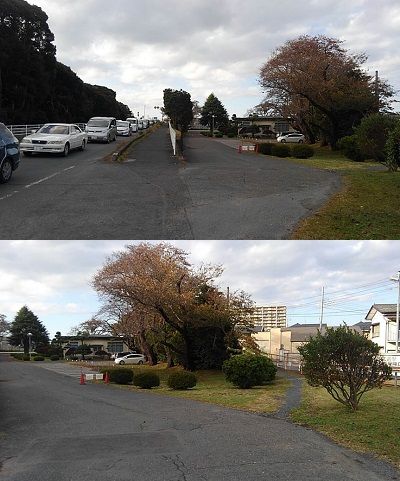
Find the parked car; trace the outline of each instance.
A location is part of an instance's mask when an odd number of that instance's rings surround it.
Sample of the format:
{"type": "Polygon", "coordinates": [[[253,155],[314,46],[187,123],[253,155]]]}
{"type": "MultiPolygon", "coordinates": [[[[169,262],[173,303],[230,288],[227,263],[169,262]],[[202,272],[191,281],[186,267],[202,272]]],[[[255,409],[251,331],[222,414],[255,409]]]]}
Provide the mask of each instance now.
{"type": "Polygon", "coordinates": [[[20,149],[18,140],[4,124],[0,122],[0,183],[6,183],[11,179],[13,171],[17,169],[19,165],[20,159],[20,149]]]}
{"type": "Polygon", "coordinates": [[[35,153],[44,153],[61,154],[67,157],[72,149],[85,150],[87,143],[87,134],[80,129],[76,124],[63,124],[49,123],[46,124],[34,133],[23,138],[20,145],[21,152],[26,156],[30,156],[35,153]]]}
{"type": "Polygon", "coordinates": [[[137,352],[135,351],[131,351],[127,352],[123,352],[115,353],[111,355],[111,359],[115,360],[116,359],[124,357],[130,354],[137,354],[137,352]]]}
{"type": "Polygon", "coordinates": [[[130,117],[125,120],[131,123],[132,134],[138,132],[138,119],[134,118],[135,117],[130,117]]]}
{"type": "Polygon", "coordinates": [[[125,121],[117,120],[117,134],[121,136],[128,136],[128,137],[132,135],[132,127],[130,122],[129,121],[125,121]]]}
{"type": "Polygon", "coordinates": [[[145,361],[145,356],[141,354],[128,354],[128,355],[118,358],[114,360],[114,363],[118,365],[133,364],[137,364],[142,365],[145,361]]]}
{"type": "Polygon", "coordinates": [[[292,133],[288,133],[282,134],[277,137],[277,142],[284,143],[304,143],[305,139],[305,137],[303,134],[296,132],[292,133]]]}
{"type": "Polygon", "coordinates": [[[117,136],[117,120],[113,117],[92,117],[88,122],[86,126],[86,131],[88,135],[88,141],[91,142],[91,141],[96,142],[96,141],[109,143],[116,140],[117,136]]]}

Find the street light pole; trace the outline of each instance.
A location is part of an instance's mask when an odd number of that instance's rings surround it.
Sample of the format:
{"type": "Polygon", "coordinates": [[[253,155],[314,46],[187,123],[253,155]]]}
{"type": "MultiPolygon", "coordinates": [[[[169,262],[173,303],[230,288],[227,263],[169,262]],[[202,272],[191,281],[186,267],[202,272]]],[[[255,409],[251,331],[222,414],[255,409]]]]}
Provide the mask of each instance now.
{"type": "Polygon", "coordinates": [[[28,343],[29,354],[29,360],[31,361],[32,339],[32,333],[30,332],[27,334],[28,336],[29,345],[28,343]]]}

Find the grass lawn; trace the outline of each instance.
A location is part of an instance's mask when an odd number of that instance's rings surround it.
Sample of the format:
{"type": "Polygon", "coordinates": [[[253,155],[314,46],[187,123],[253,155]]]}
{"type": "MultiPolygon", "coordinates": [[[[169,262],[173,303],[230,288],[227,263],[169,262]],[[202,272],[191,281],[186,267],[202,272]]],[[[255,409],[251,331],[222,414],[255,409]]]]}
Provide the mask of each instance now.
{"type": "Polygon", "coordinates": [[[303,400],[300,408],[292,412],[293,421],[310,427],[327,435],[335,441],[352,449],[363,452],[370,452],[386,459],[400,467],[400,387],[385,386],[381,389],[375,389],[365,394],[361,400],[358,411],[354,413],[349,411],[346,407],[333,400],[324,389],[311,387],[305,383],[303,389],[303,400]]]}
{"type": "MultiPolygon", "coordinates": [[[[195,373],[197,378],[197,384],[195,388],[184,391],[174,391],[167,386],[167,379],[169,375],[180,368],[167,369],[165,364],[161,364],[156,366],[132,366],[134,373],[143,372],[149,370],[157,373],[160,377],[161,384],[160,387],[150,389],[152,393],[157,394],[189,399],[221,405],[232,408],[242,409],[254,412],[267,413],[272,413],[279,409],[290,383],[284,376],[277,377],[275,382],[267,385],[255,387],[251,389],[238,389],[226,381],[221,371],[199,371],[195,373]]],[[[118,387],[135,391],[140,390],[139,388],[130,385],[118,387]]],[[[104,369],[104,366],[99,366],[99,369],[104,369]]]]}
{"type": "Polygon", "coordinates": [[[301,222],[293,234],[292,239],[400,239],[400,172],[390,173],[381,165],[373,162],[354,162],[347,159],[339,152],[333,152],[327,148],[316,148],[315,157],[305,160],[290,159],[295,162],[322,169],[326,169],[341,174],[343,179],[343,190],[337,194],[317,213],[301,222]]]}

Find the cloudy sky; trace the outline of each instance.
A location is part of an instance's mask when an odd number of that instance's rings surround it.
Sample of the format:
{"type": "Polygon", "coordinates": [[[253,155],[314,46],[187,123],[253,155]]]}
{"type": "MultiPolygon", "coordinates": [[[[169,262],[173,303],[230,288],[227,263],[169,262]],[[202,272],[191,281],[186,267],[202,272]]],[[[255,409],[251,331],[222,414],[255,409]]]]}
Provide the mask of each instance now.
{"type": "MultiPolygon", "coordinates": [[[[397,303],[397,283],[389,280],[400,268],[400,256],[399,241],[173,241],[176,245],[190,253],[190,260],[195,265],[202,263],[223,264],[224,273],[218,284],[222,288],[241,289],[247,291],[257,303],[264,305],[284,304],[288,306],[289,325],[299,322],[319,322],[321,290],[324,285],[326,292],[324,322],[334,325],[345,321],[350,325],[362,320],[373,303],[397,303]]],[[[138,241],[0,241],[0,311],[11,322],[21,306],[28,305],[42,321],[52,336],[57,330],[67,335],[71,328],[90,318],[99,308],[97,296],[90,286],[91,277],[102,267],[108,255],[138,241]]]]}
{"type": "Polygon", "coordinates": [[[133,112],[143,114],[146,104],[146,115],[157,115],[152,107],[162,105],[162,92],[164,88],[185,89],[202,104],[212,90],[220,99],[230,114],[244,115],[247,110],[260,102],[263,97],[257,82],[259,69],[274,49],[286,41],[303,34],[326,34],[346,41],[346,48],[353,52],[365,51],[369,56],[368,68],[372,74],[377,70],[396,88],[400,90],[400,48],[400,0],[281,0],[260,0],[154,0],[28,0],[44,9],[49,17],[49,24],[56,37],[58,60],[72,67],[84,81],[107,86],[117,91],[118,99],[129,105],[133,112]]]}

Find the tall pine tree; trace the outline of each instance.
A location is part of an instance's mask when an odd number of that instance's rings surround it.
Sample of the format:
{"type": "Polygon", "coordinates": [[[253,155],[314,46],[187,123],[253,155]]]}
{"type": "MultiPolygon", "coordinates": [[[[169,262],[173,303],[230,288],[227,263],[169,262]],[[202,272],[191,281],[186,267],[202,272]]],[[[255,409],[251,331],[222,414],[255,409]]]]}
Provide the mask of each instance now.
{"type": "Polygon", "coordinates": [[[49,345],[49,336],[47,330],[37,317],[27,306],[23,306],[18,312],[12,324],[11,322],[9,344],[16,346],[23,345],[25,355],[29,353],[29,333],[31,334],[32,348],[36,348],[49,345]]]}
{"type": "Polygon", "coordinates": [[[202,109],[201,113],[201,117],[200,121],[202,125],[205,125],[210,127],[212,135],[215,127],[219,128],[227,126],[229,119],[228,114],[225,108],[219,99],[212,92],[207,99],[202,109]]]}

